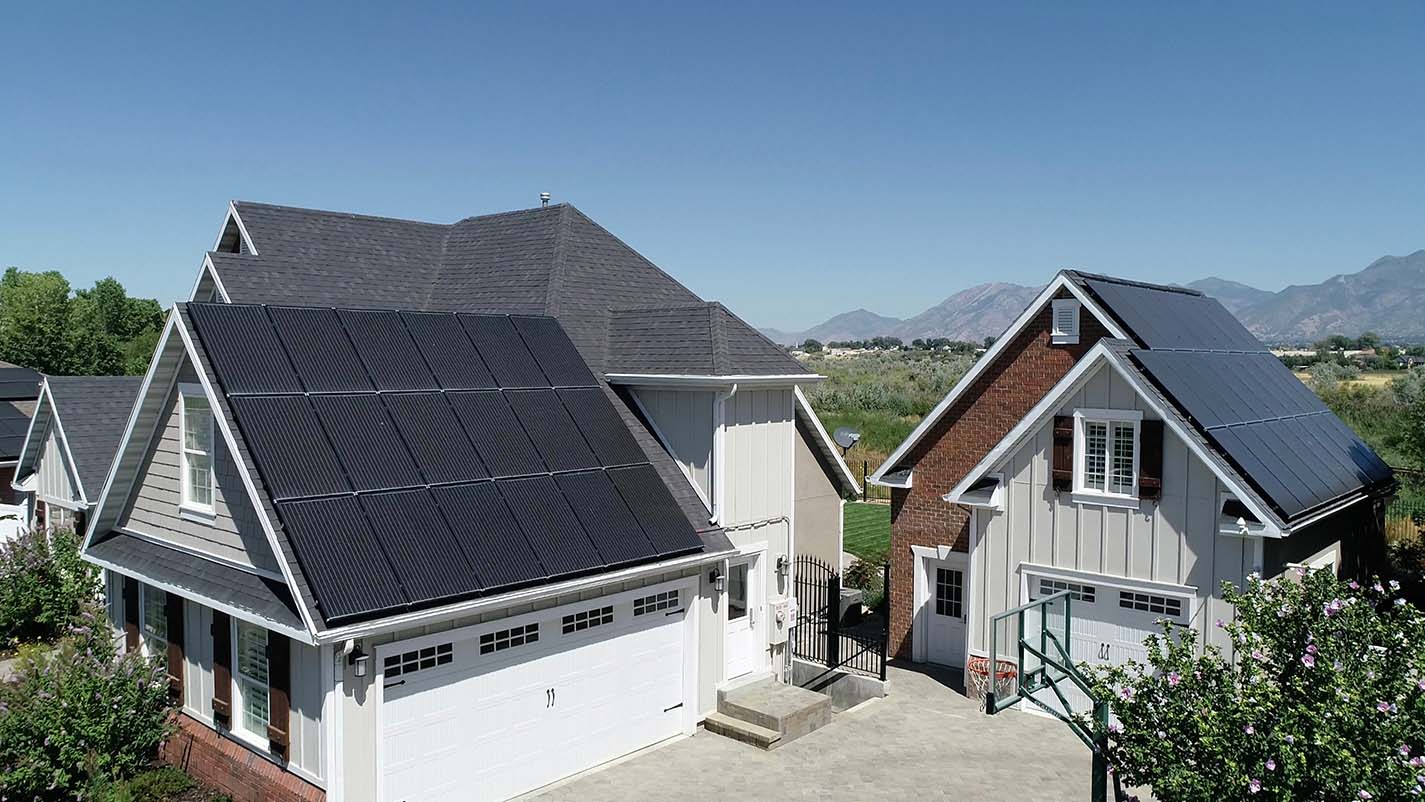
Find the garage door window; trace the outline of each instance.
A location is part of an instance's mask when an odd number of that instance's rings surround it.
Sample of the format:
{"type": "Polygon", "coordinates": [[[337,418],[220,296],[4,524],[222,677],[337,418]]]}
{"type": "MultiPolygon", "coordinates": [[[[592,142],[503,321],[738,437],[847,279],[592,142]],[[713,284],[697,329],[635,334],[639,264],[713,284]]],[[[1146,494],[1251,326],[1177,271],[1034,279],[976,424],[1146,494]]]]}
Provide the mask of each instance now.
{"type": "Polygon", "coordinates": [[[1063,591],[1068,591],[1072,600],[1093,603],[1096,596],[1096,588],[1092,585],[1044,578],[1040,578],[1039,583],[1039,597],[1042,598],[1063,591]]]}
{"type": "MultiPolygon", "coordinates": [[[[678,590],[672,590],[635,599],[634,604],[634,616],[641,616],[664,610],[675,609],[680,606],[680,595],[678,590]]],[[[745,589],[746,576],[744,572],[743,577],[743,585],[745,589]]],[[[743,609],[745,615],[745,602],[743,609]]]]}
{"type": "Polygon", "coordinates": [[[1127,591],[1119,591],[1119,606],[1122,608],[1167,615],[1177,618],[1182,616],[1182,603],[1180,599],[1159,595],[1127,591]]]}
{"type": "Polygon", "coordinates": [[[533,623],[526,625],[484,634],[480,638],[480,654],[487,654],[505,650],[539,641],[539,623],[533,623]]]}
{"type": "Polygon", "coordinates": [[[450,642],[386,657],[383,662],[383,669],[387,679],[451,663],[453,659],[453,646],[450,642]]]}
{"type": "Polygon", "coordinates": [[[963,584],[963,573],[958,570],[938,568],[936,578],[936,613],[945,617],[962,618],[963,584]]]}
{"type": "Polygon", "coordinates": [[[614,608],[610,606],[599,607],[563,616],[562,621],[562,634],[569,634],[613,623],[614,619],[614,608]]]}
{"type": "Polygon", "coordinates": [[[267,652],[268,632],[260,627],[241,621],[235,621],[237,650],[234,679],[240,702],[241,714],[238,718],[239,729],[241,733],[265,743],[269,717],[269,672],[267,652]]]}

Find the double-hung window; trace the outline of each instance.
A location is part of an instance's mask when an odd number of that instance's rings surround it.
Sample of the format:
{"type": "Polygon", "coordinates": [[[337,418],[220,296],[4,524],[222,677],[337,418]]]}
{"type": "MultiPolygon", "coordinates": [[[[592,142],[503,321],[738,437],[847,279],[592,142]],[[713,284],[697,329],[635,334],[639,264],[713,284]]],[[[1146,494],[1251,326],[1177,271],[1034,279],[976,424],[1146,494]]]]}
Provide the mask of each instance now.
{"type": "Polygon", "coordinates": [[[263,746],[267,745],[269,718],[269,695],[268,634],[264,628],[234,618],[234,632],[235,656],[233,678],[237,700],[234,730],[240,735],[263,746]]]}
{"type": "Polygon", "coordinates": [[[167,652],[168,635],[167,628],[167,593],[147,585],[140,585],[141,600],[142,648],[147,656],[165,656],[167,652]]]}
{"type": "Polygon", "coordinates": [[[214,445],[213,412],[206,396],[199,385],[181,385],[179,398],[181,433],[181,464],[182,508],[204,514],[212,514],[214,507],[213,459],[214,445]]]}
{"type": "Polygon", "coordinates": [[[1133,410],[1081,410],[1075,412],[1076,427],[1075,440],[1076,461],[1075,480],[1075,493],[1088,497],[1098,497],[1130,500],[1138,498],[1138,486],[1140,449],[1139,436],[1143,413],[1133,410]]]}

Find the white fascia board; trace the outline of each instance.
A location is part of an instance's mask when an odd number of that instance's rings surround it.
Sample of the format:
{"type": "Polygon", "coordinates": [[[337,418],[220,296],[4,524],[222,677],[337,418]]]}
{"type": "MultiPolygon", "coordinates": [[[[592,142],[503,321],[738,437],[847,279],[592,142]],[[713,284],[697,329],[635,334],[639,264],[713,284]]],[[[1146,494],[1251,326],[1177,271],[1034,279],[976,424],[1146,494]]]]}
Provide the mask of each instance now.
{"type": "Polygon", "coordinates": [[[797,402],[806,412],[813,422],[818,435],[833,455],[840,470],[850,484],[859,488],[861,482],[857,480],[842,456],[840,448],[830,436],[800,387],[795,387],[794,394],[797,402]]]}
{"type": "Polygon", "coordinates": [[[170,312],[145,375],[115,456],[105,480],[104,486],[94,507],[81,548],[81,552],[87,549],[96,531],[98,522],[102,519],[121,460],[122,455],[131,440],[143,402],[150,390],[168,342],[175,329],[178,316],[176,307],[170,312]]]}
{"type": "MultiPolygon", "coordinates": [[[[27,426],[26,435],[22,445],[22,449],[14,464],[18,467],[25,465],[32,445],[32,439],[35,434],[35,426],[40,410],[48,408],[51,419],[58,420],[57,409],[53,403],[51,390],[48,383],[48,377],[43,377],[40,387],[40,392],[36,402],[35,411],[31,415],[27,426]]],[[[72,468],[74,459],[68,453],[67,441],[64,441],[61,432],[61,441],[65,444],[64,449],[72,468]]],[[[19,490],[14,481],[12,479],[12,486],[19,490]]],[[[77,470],[73,475],[77,476],[77,470]]]]}
{"type": "Polygon", "coordinates": [[[608,373],[604,378],[611,384],[635,386],[714,389],[730,387],[734,385],[745,387],[785,387],[824,381],[827,377],[817,374],[750,375],[643,374],[608,373]]]}
{"type": "MultiPolygon", "coordinates": [[[[175,308],[173,315],[176,330],[182,338],[188,356],[214,414],[214,422],[223,434],[225,444],[233,458],[251,503],[260,511],[265,509],[262,498],[258,492],[252,476],[252,468],[238,457],[239,451],[225,414],[216,414],[223,409],[212,382],[197,355],[197,350],[191,337],[175,308]]],[[[269,545],[290,591],[297,603],[298,612],[305,626],[312,632],[318,631],[314,622],[310,617],[306,606],[298,596],[297,583],[278,541],[270,516],[261,511],[257,516],[269,545]]]]}
{"type": "Polygon", "coordinates": [[[315,639],[318,644],[339,643],[349,639],[369,637],[468,616],[480,612],[533,603],[546,599],[581,591],[723,560],[736,553],[736,548],[713,552],[704,552],[688,556],[526,589],[509,593],[452,604],[423,611],[391,616],[374,621],[315,632],[315,639]]]}
{"type": "MultiPolygon", "coordinates": [[[[1104,343],[1100,342],[1093,347],[1074,367],[946,496],[946,500],[959,496],[997,465],[1044,423],[1044,419],[1065,402],[1078,388],[1092,377],[1093,369],[1102,363],[1111,366],[1164,423],[1217,478],[1263,522],[1274,518],[1258,502],[1258,496],[1243,485],[1239,478],[1219,470],[1217,460],[1207,453],[1196,437],[1184,428],[1175,411],[1164,408],[1158,401],[1156,395],[1143,385],[1136,372],[1126,369],[1104,343]]],[[[1280,537],[1289,533],[1266,523],[1262,534],[1268,537],[1280,537]]]]}
{"type": "Polygon", "coordinates": [[[875,475],[868,477],[868,481],[879,486],[901,489],[910,489],[913,485],[913,471],[908,470],[888,474],[880,475],[879,478],[875,475]]]}
{"type": "Polygon", "coordinates": [[[873,474],[870,480],[877,484],[883,484],[882,479],[926,434],[998,357],[1005,348],[1016,339],[1020,332],[1060,290],[1066,289],[1076,297],[1086,309],[1090,310],[1113,338],[1128,339],[1127,333],[1095,302],[1061,271],[1011,324],[941,401],[932,410],[881,466],[873,474]]]}
{"type": "MultiPolygon", "coordinates": [[[[79,494],[79,503],[86,507],[89,503],[86,490],[82,486],[77,466],[70,449],[59,411],[54,402],[52,392],[47,393],[52,417],[59,441],[68,464],[73,483],[79,494]]],[[[48,390],[48,380],[45,379],[45,389],[48,390]]],[[[31,427],[34,421],[32,416],[31,427]]]]}
{"type": "Polygon", "coordinates": [[[258,251],[248,233],[242,220],[235,207],[235,201],[230,201],[229,206],[211,251],[217,251],[221,244],[222,238],[230,220],[236,222],[240,235],[248,250],[253,255],[258,255],[258,251]]]}
{"type": "Polygon", "coordinates": [[[205,275],[211,276],[219,296],[224,303],[230,303],[231,299],[224,286],[214,264],[212,262],[210,254],[205,254],[200,271],[190,292],[188,301],[199,301],[197,294],[205,275]]]}

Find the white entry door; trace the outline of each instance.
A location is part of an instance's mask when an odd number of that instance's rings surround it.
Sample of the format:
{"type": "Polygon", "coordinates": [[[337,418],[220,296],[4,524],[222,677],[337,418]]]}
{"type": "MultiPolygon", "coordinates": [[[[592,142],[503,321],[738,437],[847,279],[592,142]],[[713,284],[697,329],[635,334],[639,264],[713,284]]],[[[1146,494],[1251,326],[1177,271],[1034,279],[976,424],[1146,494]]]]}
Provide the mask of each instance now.
{"type": "MultiPolygon", "coordinates": [[[[1101,582],[1090,576],[1062,577],[1029,573],[1025,576],[1029,600],[1043,598],[1066,590],[1070,595],[1070,656],[1075,664],[1117,666],[1131,660],[1146,664],[1147,653],[1143,643],[1152,634],[1161,630],[1157,620],[1168,619],[1184,626],[1188,620],[1190,597],[1167,592],[1160,588],[1138,587],[1131,584],[1133,580],[1104,576],[1101,582]]],[[[1074,712],[1089,712],[1091,705],[1087,696],[1067,682],[1059,685],[1074,712]]],[[[1050,615],[1051,631],[1062,633],[1064,626],[1062,613],[1050,615]]],[[[1041,691],[1040,699],[1058,708],[1059,704],[1052,690],[1041,691]]],[[[1034,706],[1026,704],[1026,709],[1035,710],[1034,706]]]]}
{"type": "Polygon", "coordinates": [[[381,698],[378,755],[381,802],[500,802],[684,732],[686,608],[693,602],[691,588],[677,588],[612,600],[597,599],[494,626],[391,645],[379,650],[381,698]]]}
{"type": "Polygon", "coordinates": [[[967,599],[968,586],[967,555],[960,553],[951,553],[946,560],[924,558],[927,596],[923,620],[928,628],[926,644],[926,659],[930,662],[961,668],[965,662],[967,599]]]}
{"type": "Polygon", "coordinates": [[[766,647],[761,632],[761,610],[763,595],[762,554],[754,554],[735,558],[730,561],[726,581],[726,596],[725,679],[732,679],[762,669],[765,664],[766,647]]]}

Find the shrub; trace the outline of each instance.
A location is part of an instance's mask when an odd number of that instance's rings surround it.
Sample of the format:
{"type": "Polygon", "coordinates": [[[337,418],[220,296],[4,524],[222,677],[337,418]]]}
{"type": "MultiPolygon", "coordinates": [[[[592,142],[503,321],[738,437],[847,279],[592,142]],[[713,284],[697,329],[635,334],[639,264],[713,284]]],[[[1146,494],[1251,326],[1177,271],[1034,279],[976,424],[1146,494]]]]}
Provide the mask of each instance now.
{"type": "Polygon", "coordinates": [[[163,766],[140,773],[129,780],[104,784],[93,795],[94,802],[166,802],[194,789],[196,784],[188,775],[181,770],[171,766],[163,766]]]}
{"type": "Polygon", "coordinates": [[[133,654],[119,656],[116,640],[101,610],[91,603],[83,609],[76,624],[52,653],[21,658],[16,675],[0,687],[0,799],[69,800],[82,796],[84,789],[131,776],[148,765],[170,730],[172,709],[165,672],[158,662],[133,654]]]}
{"type": "Polygon", "coordinates": [[[1236,609],[1235,621],[1217,624],[1229,634],[1237,657],[1228,660],[1215,646],[1199,651],[1195,632],[1165,624],[1165,632],[1148,640],[1148,664],[1090,670],[1122,725],[1111,728],[1110,761],[1126,784],[1149,787],[1160,802],[1217,802],[1225,800],[1377,800],[1415,798],[1425,787],[1425,615],[1398,596],[1396,586],[1344,584],[1325,570],[1264,582],[1253,575],[1244,593],[1226,585],[1225,597],[1236,609]]]}
{"type": "Polygon", "coordinates": [[[884,586],[883,565],[886,560],[886,552],[878,552],[866,556],[857,560],[844,571],[842,586],[862,590],[862,604],[872,610],[878,610],[884,598],[884,586]]]}
{"type": "Polygon", "coordinates": [[[59,636],[73,623],[82,606],[96,598],[99,592],[98,572],[94,567],[82,561],[79,555],[79,540],[74,532],[68,530],[23,531],[13,540],[0,546],[0,643],[10,644],[33,640],[49,640],[59,636]]]}

